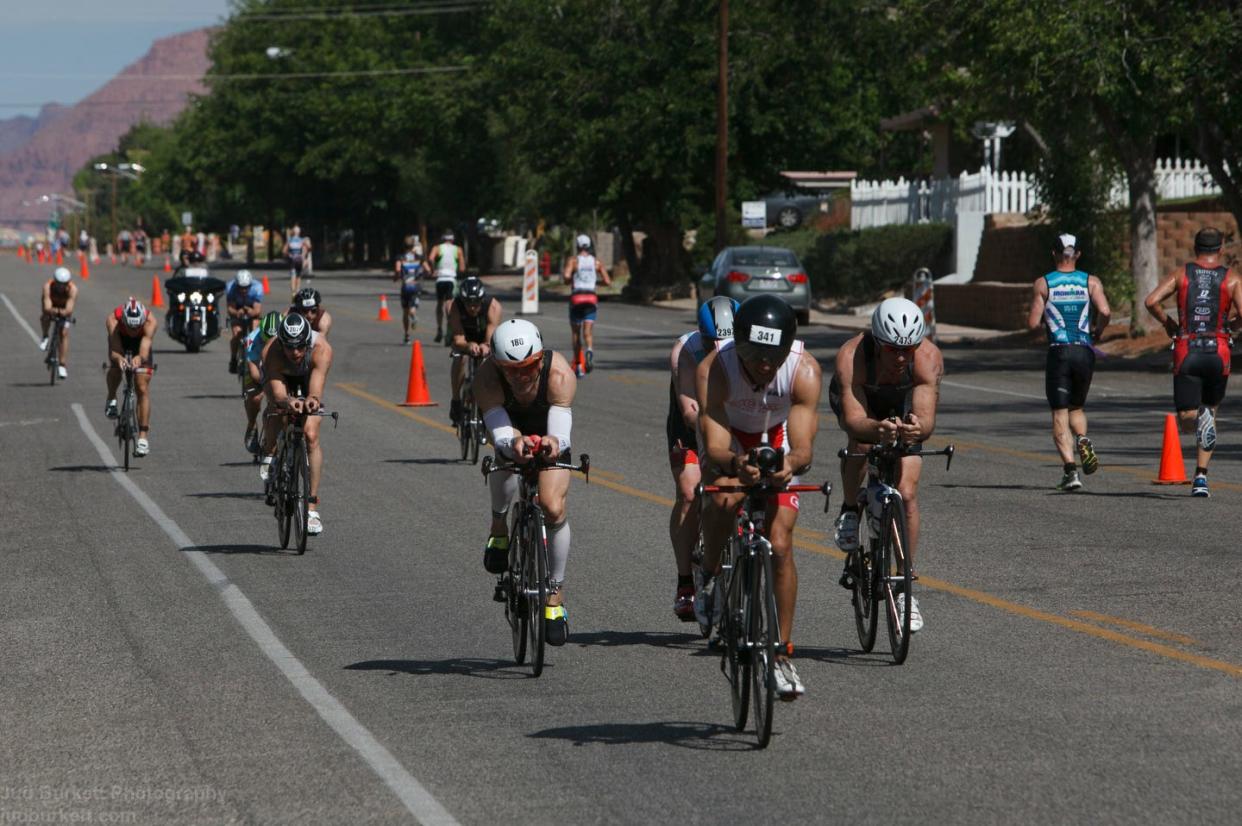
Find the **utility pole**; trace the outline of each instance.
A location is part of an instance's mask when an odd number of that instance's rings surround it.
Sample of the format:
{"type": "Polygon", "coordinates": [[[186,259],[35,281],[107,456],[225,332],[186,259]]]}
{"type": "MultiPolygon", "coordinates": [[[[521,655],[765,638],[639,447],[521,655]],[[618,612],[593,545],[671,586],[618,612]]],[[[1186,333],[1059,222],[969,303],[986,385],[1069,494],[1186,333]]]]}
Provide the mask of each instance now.
{"type": "Polygon", "coordinates": [[[720,252],[727,244],[726,210],[728,135],[728,0],[719,0],[718,73],[717,98],[717,125],[715,191],[715,252],[720,252]]]}

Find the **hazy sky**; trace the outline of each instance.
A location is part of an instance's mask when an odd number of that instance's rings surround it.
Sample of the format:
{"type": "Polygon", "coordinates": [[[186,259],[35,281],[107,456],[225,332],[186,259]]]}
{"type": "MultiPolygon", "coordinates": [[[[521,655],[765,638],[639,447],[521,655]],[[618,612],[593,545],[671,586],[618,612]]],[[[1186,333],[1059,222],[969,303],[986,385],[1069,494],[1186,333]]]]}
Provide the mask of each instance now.
{"type": "Polygon", "coordinates": [[[0,0],[0,119],[37,112],[42,104],[52,102],[73,104],[96,90],[122,69],[145,54],[155,39],[221,22],[229,8],[229,0],[52,0],[40,3],[35,0],[0,0]]]}

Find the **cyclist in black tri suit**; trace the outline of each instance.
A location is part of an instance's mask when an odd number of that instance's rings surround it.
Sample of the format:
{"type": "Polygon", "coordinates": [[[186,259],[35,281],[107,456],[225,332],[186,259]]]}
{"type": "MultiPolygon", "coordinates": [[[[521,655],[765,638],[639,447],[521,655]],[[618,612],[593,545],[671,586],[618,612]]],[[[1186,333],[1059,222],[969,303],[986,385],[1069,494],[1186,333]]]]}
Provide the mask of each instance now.
{"type": "MultiPolygon", "coordinates": [[[[536,458],[564,462],[569,459],[572,418],[571,407],[576,390],[576,377],[563,355],[543,349],[542,337],[535,325],[524,319],[511,319],[498,325],[491,339],[491,357],[484,361],[476,374],[474,392],[498,460],[526,464],[536,458]]],[[[547,644],[563,645],[567,638],[567,615],[563,603],[563,584],[570,547],[570,531],[567,521],[567,497],[571,473],[565,469],[544,469],[539,476],[540,502],[544,513],[549,554],[549,593],[544,619],[547,644]]],[[[517,489],[517,479],[510,473],[493,472],[489,477],[492,518],[483,564],[490,573],[501,575],[506,570],[509,548],[506,520],[509,505],[517,489]]],[[[496,599],[504,601],[498,584],[496,599]]]]}
{"type": "MultiPolygon", "coordinates": [[[[461,282],[458,297],[452,300],[449,310],[449,337],[452,353],[465,355],[475,358],[482,358],[490,354],[490,338],[501,321],[503,312],[500,303],[495,297],[488,295],[485,286],[479,278],[472,276],[461,282]]],[[[461,392],[466,373],[466,358],[452,359],[451,372],[452,394],[450,409],[450,419],[457,425],[461,410],[461,392]]]]}
{"type": "MultiPolygon", "coordinates": [[[[829,390],[829,403],[848,439],[850,453],[865,452],[872,444],[922,443],[933,433],[943,371],[943,357],[937,346],[926,337],[922,309],[906,298],[891,298],[881,303],[873,313],[871,330],[858,334],[843,345],[836,356],[835,371],[829,390]]],[[[866,471],[864,458],[847,458],[841,464],[843,505],[836,523],[836,544],[848,554],[841,584],[850,587],[851,554],[858,549],[859,512],[858,495],[866,471]]],[[[918,485],[922,464],[921,456],[904,456],[898,465],[897,486],[904,500],[910,549],[909,558],[913,562],[919,535],[918,485]]],[[[911,601],[911,632],[919,630],[924,624],[916,598],[911,601]]],[[[898,600],[904,610],[904,593],[898,600]]]]}
{"type": "Polygon", "coordinates": [[[1197,463],[1191,490],[1192,495],[1206,497],[1210,495],[1207,480],[1208,465],[1217,440],[1216,413],[1225,395],[1231,364],[1230,315],[1242,312],[1242,277],[1222,262],[1223,234],[1218,230],[1207,226],[1195,235],[1195,260],[1174,271],[1146,297],[1145,305],[1149,313],[1161,323],[1174,341],[1174,400],[1182,432],[1196,431],[1197,463]],[[1164,301],[1175,296],[1178,315],[1177,322],[1169,317],[1162,306],[1164,301]]]}

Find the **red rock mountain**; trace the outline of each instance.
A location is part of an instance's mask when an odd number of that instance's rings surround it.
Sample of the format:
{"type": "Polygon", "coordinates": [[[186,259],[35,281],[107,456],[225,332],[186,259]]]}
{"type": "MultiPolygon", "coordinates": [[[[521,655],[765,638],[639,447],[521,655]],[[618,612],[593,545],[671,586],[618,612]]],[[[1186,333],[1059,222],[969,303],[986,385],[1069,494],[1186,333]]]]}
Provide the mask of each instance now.
{"type": "Polygon", "coordinates": [[[71,194],[72,177],[91,157],[111,151],[128,128],[145,119],[160,124],[168,123],[186,106],[189,93],[202,93],[201,79],[209,66],[207,51],[210,29],[201,29],[156,40],[147,54],[82,101],[72,107],[46,106],[37,119],[15,118],[0,123],[0,212],[6,223],[33,230],[45,225],[48,215],[47,206],[22,206],[22,200],[32,201],[47,193],[71,194]]]}

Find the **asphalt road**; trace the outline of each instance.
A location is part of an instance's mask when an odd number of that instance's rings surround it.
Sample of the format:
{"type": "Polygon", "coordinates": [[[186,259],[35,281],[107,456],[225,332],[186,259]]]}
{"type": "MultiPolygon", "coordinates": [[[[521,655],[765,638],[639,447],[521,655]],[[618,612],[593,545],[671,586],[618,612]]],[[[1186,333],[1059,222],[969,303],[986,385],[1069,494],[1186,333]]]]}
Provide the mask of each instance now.
{"type": "MultiPolygon", "coordinates": [[[[508,630],[480,560],[489,503],[478,469],[458,463],[447,419],[448,360],[426,325],[419,329],[435,408],[401,408],[411,349],[400,346],[400,323],[376,323],[377,299],[392,283],[376,275],[329,275],[315,281],[337,319],[327,407],[341,412],[338,429],[325,428],[324,533],[301,558],[276,549],[276,528],[242,444],[243,415],[221,340],[192,356],[159,333],[150,456],[123,475],[103,409],[104,315],[130,292],[148,298],[152,272],[100,266],[82,286],[69,380],[49,389],[38,349],[8,307],[0,308],[0,561],[0,822],[251,823],[535,822],[1236,823],[1242,772],[1242,634],[1234,590],[1242,581],[1234,531],[1242,479],[1237,420],[1227,399],[1209,501],[1151,484],[1172,385],[1167,373],[1102,360],[1088,411],[1103,468],[1079,495],[1058,494],[1039,352],[950,346],[937,440],[959,446],[951,471],[931,461],[924,472],[921,602],[926,622],[904,667],[859,652],[828,515],[805,496],[797,558],[801,583],[794,642],[807,696],[776,708],[772,746],[756,751],[752,733],[731,730],[728,692],[715,655],[671,613],[674,573],[667,535],[670,480],[663,437],[669,346],[693,321],[688,313],[604,303],[597,330],[597,371],[579,384],[573,444],[593,457],[592,483],[571,485],[573,546],[566,589],[571,637],[538,680],[512,663],[508,630]]],[[[0,301],[36,327],[39,285],[51,272],[7,256],[0,264],[0,301]]],[[[835,478],[841,431],[823,416],[813,479],[835,478]]],[[[552,347],[568,346],[565,304],[547,302],[537,320],[552,347]]],[[[843,333],[812,327],[805,336],[827,371],[843,333]]]]}

